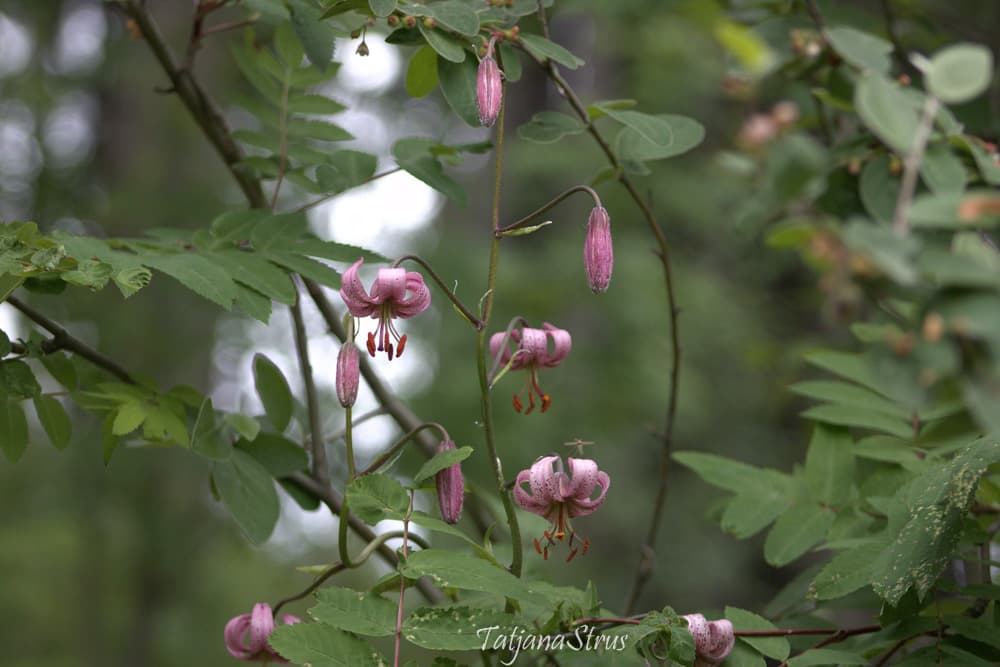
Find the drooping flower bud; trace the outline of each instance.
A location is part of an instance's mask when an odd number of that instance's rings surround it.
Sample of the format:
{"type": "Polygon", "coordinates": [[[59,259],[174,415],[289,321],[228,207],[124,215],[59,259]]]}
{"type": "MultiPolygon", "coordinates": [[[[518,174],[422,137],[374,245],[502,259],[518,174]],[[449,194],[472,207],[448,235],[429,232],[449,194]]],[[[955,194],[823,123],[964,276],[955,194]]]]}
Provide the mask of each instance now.
{"type": "Polygon", "coordinates": [[[594,293],[598,293],[606,291],[609,285],[612,273],[614,261],[613,249],[609,215],[606,209],[601,206],[597,206],[590,213],[584,247],[584,261],[590,287],[594,293]]]}
{"type": "Polygon", "coordinates": [[[500,110],[502,95],[501,73],[497,64],[493,57],[493,49],[496,38],[490,40],[485,57],[479,63],[477,78],[477,103],[480,122],[483,126],[492,127],[496,121],[500,110]]]}
{"type": "MultiPolygon", "coordinates": [[[[270,606],[265,603],[256,603],[251,614],[244,614],[233,618],[225,625],[224,636],[227,651],[235,658],[246,661],[278,663],[288,663],[270,645],[268,640],[275,627],[275,620],[270,606]]],[[[283,625],[291,625],[302,622],[300,618],[286,614],[281,617],[283,625]]]]}
{"type": "Polygon", "coordinates": [[[352,407],[356,400],[359,386],[359,351],[353,342],[348,341],[341,346],[337,359],[336,374],[336,391],[338,399],[343,407],[347,408],[352,407]]]}
{"type": "MultiPolygon", "coordinates": [[[[464,498],[464,480],[459,462],[440,471],[436,475],[436,484],[440,510],[443,520],[450,524],[457,523],[461,515],[464,498]]],[[[455,450],[457,445],[449,439],[442,442],[437,449],[438,453],[455,450]]]]}

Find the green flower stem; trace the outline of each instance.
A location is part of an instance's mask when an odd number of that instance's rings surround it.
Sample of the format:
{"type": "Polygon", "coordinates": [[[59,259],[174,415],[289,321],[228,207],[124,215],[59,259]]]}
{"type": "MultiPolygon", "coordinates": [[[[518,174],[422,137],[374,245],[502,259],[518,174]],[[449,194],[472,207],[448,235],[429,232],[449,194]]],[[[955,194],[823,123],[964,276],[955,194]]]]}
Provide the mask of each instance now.
{"type": "Polygon", "coordinates": [[[495,294],[501,237],[499,235],[499,209],[503,156],[504,121],[506,101],[506,82],[502,86],[500,111],[498,116],[492,221],[493,237],[491,241],[486,291],[482,300],[480,321],[484,324],[477,334],[477,362],[481,399],[482,421],[490,464],[495,474],[498,490],[504,509],[512,541],[512,558],[510,570],[516,577],[521,575],[523,557],[521,536],[516,512],[506,486],[500,460],[496,448],[491,403],[490,385],[487,370],[487,359],[488,351],[486,326],[489,321],[495,294]]]}
{"type": "Polygon", "coordinates": [[[484,328],[484,323],[470,311],[458,297],[447,285],[435,270],[422,258],[416,255],[409,254],[402,256],[393,262],[392,267],[397,267],[403,262],[408,260],[416,262],[424,269],[447,296],[467,321],[478,331],[484,328]]]}
{"type": "Polygon", "coordinates": [[[535,220],[573,194],[577,192],[586,192],[590,195],[596,207],[602,205],[599,195],[591,187],[584,185],[578,185],[568,189],[549,202],[522,218],[504,227],[497,229],[495,233],[501,235],[522,227],[535,220]]]}
{"type": "Polygon", "coordinates": [[[450,436],[444,427],[437,423],[432,422],[428,422],[419,425],[402,436],[389,448],[375,459],[366,469],[361,472],[358,476],[363,476],[374,473],[383,465],[394,457],[400,450],[420,433],[426,429],[433,428],[439,430],[444,440],[450,439],[450,436]]]}
{"type": "Polygon", "coordinates": [[[356,471],[356,467],[353,449],[353,441],[352,437],[353,433],[352,408],[348,406],[345,410],[345,427],[344,432],[345,448],[348,467],[348,477],[349,481],[354,479],[357,475],[356,471]]]}

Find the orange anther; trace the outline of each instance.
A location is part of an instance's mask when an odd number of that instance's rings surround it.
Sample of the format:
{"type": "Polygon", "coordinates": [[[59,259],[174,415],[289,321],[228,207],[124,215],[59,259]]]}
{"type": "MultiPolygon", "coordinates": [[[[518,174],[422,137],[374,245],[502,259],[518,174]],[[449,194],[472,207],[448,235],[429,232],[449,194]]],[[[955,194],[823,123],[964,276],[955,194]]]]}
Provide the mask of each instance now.
{"type": "Polygon", "coordinates": [[[369,352],[370,356],[375,357],[376,349],[374,335],[371,331],[370,333],[369,331],[367,341],[367,348],[369,352]]]}
{"type": "Polygon", "coordinates": [[[407,338],[406,333],[400,337],[396,351],[396,356],[401,357],[403,353],[405,345],[407,338]]]}

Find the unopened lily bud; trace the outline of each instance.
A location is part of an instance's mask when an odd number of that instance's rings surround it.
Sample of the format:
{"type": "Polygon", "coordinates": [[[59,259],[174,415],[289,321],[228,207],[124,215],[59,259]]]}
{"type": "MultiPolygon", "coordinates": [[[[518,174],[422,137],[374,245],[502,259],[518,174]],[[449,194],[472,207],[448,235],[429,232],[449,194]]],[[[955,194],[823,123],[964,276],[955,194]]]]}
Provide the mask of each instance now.
{"type": "Polygon", "coordinates": [[[492,55],[495,38],[490,41],[487,51],[487,55],[480,62],[477,77],[477,103],[480,122],[483,126],[490,127],[494,125],[499,114],[501,104],[502,92],[501,74],[498,66],[492,55]]]}
{"type": "MultiPolygon", "coordinates": [[[[457,523],[461,515],[464,498],[464,481],[460,462],[439,471],[436,475],[436,484],[440,510],[443,520],[450,524],[457,523]]],[[[437,449],[438,453],[455,450],[457,445],[449,439],[442,442],[437,449]]]]}
{"type": "Polygon", "coordinates": [[[342,345],[338,354],[336,370],[336,391],[338,399],[342,406],[346,408],[352,407],[356,400],[359,386],[359,351],[353,342],[348,341],[342,345]]]}
{"type": "Polygon", "coordinates": [[[609,285],[612,273],[614,261],[613,249],[609,214],[603,206],[596,206],[590,213],[584,248],[584,259],[589,285],[593,292],[598,293],[606,291],[609,285]]]}

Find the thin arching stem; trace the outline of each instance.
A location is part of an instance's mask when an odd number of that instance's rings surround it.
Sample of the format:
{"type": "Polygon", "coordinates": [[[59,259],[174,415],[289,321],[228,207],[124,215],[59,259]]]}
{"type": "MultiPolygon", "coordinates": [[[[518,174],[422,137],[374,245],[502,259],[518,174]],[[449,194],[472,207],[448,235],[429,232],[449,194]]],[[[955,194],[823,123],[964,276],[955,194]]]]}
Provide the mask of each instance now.
{"type": "Polygon", "coordinates": [[[428,422],[418,426],[402,436],[384,452],[380,455],[364,470],[357,476],[363,476],[371,474],[375,472],[383,465],[390,460],[408,443],[415,438],[418,434],[427,429],[436,429],[440,431],[443,440],[448,440],[450,437],[446,429],[438,423],[428,422]]]}
{"type": "Polygon", "coordinates": [[[517,229],[524,227],[529,223],[537,219],[576,192],[585,192],[589,194],[593,200],[595,206],[600,207],[602,205],[599,195],[591,187],[584,185],[577,185],[566,190],[547,203],[518,220],[506,226],[497,229],[495,233],[498,235],[503,235],[517,229]]]}
{"type": "Polygon", "coordinates": [[[440,276],[424,259],[417,255],[409,254],[402,256],[394,261],[392,266],[397,267],[402,263],[406,261],[412,261],[418,264],[429,274],[432,279],[446,295],[467,321],[478,331],[484,327],[484,323],[475,315],[471,311],[447,285],[440,276]]]}

